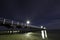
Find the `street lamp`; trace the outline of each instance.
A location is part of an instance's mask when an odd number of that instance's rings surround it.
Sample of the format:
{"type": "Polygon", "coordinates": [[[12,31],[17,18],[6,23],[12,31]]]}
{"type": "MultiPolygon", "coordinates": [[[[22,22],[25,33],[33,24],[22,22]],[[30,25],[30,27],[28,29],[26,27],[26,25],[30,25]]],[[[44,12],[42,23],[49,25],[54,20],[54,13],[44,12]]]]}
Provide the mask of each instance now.
{"type": "Polygon", "coordinates": [[[31,23],[30,22],[28,19],[26,22],[27,25],[31,23]]]}

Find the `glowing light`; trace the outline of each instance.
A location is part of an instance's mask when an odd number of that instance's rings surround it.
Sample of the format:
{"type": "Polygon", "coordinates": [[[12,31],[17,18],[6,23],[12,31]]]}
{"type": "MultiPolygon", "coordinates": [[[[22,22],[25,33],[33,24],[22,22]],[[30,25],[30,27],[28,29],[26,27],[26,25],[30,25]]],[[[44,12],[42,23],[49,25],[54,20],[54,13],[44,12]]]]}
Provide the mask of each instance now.
{"type": "Polygon", "coordinates": [[[46,29],[46,27],[43,28],[46,29]]]}
{"type": "Polygon", "coordinates": [[[26,23],[29,24],[30,24],[30,23],[29,19],[26,23]]]}
{"type": "Polygon", "coordinates": [[[41,33],[42,39],[45,39],[44,34],[44,30],[42,30],[41,33]]]}
{"type": "Polygon", "coordinates": [[[46,38],[47,38],[47,34],[46,27],[44,27],[45,31],[44,29],[45,37],[46,38]]]}
{"type": "Polygon", "coordinates": [[[47,39],[47,31],[45,29],[45,36],[47,39]]]}
{"type": "Polygon", "coordinates": [[[43,28],[43,26],[40,27],[43,28]]]}
{"type": "Polygon", "coordinates": [[[30,37],[32,33],[33,32],[30,32],[24,35],[28,36],[26,37],[30,37]]]}

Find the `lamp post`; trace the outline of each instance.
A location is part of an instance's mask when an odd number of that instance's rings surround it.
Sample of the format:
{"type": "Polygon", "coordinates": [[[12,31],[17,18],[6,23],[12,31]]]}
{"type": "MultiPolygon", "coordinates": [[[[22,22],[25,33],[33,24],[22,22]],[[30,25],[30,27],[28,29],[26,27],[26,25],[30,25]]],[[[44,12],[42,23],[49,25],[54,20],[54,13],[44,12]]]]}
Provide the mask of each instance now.
{"type": "Polygon", "coordinates": [[[27,25],[31,23],[30,22],[28,19],[26,22],[27,25]]]}
{"type": "Polygon", "coordinates": [[[26,22],[26,26],[27,26],[31,23],[30,22],[28,19],[26,22]]]}
{"type": "Polygon", "coordinates": [[[30,21],[28,19],[26,22],[26,28],[29,29],[29,27],[30,21]]]}

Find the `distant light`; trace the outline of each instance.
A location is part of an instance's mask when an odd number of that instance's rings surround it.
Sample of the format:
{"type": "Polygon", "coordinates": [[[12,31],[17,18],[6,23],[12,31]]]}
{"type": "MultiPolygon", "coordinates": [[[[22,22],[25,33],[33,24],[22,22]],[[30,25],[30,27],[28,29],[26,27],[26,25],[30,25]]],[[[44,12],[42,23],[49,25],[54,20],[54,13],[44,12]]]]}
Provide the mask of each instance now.
{"type": "Polygon", "coordinates": [[[6,19],[4,19],[3,24],[5,24],[6,19]]]}
{"type": "Polygon", "coordinates": [[[28,19],[26,23],[29,24],[30,24],[30,21],[28,19]]]}
{"type": "Polygon", "coordinates": [[[46,29],[46,27],[43,28],[46,29]]]}
{"type": "Polygon", "coordinates": [[[40,27],[43,28],[43,26],[40,27]]]}

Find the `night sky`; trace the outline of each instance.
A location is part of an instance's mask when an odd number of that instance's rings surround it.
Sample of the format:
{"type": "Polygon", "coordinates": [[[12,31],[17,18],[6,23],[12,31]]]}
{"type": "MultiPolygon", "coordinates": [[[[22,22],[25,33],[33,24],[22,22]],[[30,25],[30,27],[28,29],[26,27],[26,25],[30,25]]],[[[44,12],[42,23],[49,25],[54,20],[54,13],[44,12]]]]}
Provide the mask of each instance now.
{"type": "Polygon", "coordinates": [[[25,22],[27,19],[30,20],[32,25],[41,26],[42,25],[48,28],[49,29],[60,29],[60,0],[1,0],[0,3],[0,16],[1,18],[5,18],[18,21],[25,23],[25,22]]]}

